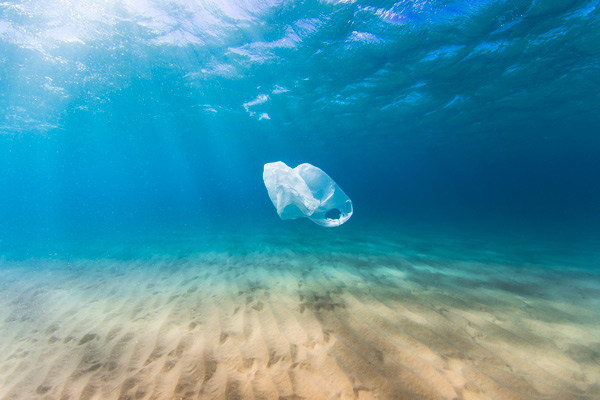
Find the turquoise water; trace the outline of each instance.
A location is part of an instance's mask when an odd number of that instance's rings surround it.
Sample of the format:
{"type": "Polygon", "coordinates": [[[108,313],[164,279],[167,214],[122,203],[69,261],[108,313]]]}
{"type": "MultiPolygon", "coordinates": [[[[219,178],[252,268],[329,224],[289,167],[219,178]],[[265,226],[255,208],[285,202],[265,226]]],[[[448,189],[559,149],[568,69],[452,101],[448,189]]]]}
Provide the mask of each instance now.
{"type": "Polygon", "coordinates": [[[264,163],[282,160],[292,167],[305,161],[324,169],[356,203],[353,220],[395,226],[431,224],[520,232],[558,234],[577,240],[597,234],[600,218],[598,114],[598,9],[595,2],[511,1],[391,2],[105,2],[31,2],[4,2],[0,7],[1,68],[0,73],[0,168],[2,237],[7,240],[18,234],[27,242],[60,235],[109,234],[118,231],[213,226],[279,223],[265,195],[261,174],[264,163]]]}
{"type": "Polygon", "coordinates": [[[506,398],[596,398],[600,385],[600,318],[598,314],[600,242],[600,7],[597,0],[367,1],[279,1],[40,0],[0,2],[0,314],[0,399],[7,398],[506,398]],[[305,220],[281,221],[262,181],[263,165],[277,160],[292,167],[307,162],[327,172],[353,201],[354,216],[340,228],[323,228],[305,220]],[[168,364],[189,366],[176,373],[186,391],[170,386],[168,364]],[[257,331],[279,362],[250,346],[257,331]],[[452,332],[447,348],[432,339],[452,332]],[[207,362],[201,369],[186,364],[196,356],[207,362]],[[302,325],[309,340],[289,331],[302,325]],[[290,373],[290,385],[274,377],[290,373]],[[242,306],[243,324],[232,317],[242,306]],[[215,317],[205,304],[213,304],[221,313],[215,317]],[[197,318],[202,328],[185,329],[197,318]],[[179,340],[190,345],[175,352],[179,340]]]}

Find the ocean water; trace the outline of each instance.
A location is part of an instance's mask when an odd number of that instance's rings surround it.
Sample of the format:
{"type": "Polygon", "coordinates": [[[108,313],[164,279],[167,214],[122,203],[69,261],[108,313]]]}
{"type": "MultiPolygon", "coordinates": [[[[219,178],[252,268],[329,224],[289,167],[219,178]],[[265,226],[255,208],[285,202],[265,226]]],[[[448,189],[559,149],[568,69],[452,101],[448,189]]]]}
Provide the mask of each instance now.
{"type": "Polygon", "coordinates": [[[1,1],[0,6],[0,399],[600,399],[600,6],[597,0],[368,1],[188,0],[1,1]],[[354,216],[341,227],[323,228],[305,219],[280,220],[262,180],[263,165],[277,160],[292,167],[307,162],[327,172],[353,201],[354,216]]]}

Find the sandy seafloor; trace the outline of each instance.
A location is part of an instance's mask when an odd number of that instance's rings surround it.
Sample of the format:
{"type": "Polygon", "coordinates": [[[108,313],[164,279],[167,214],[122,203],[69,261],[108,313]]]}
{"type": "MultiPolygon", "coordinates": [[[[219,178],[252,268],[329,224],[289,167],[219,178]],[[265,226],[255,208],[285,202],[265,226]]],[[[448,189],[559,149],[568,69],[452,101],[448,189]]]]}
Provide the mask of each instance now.
{"type": "Polygon", "coordinates": [[[562,251],[543,243],[523,243],[517,238],[497,246],[488,246],[485,241],[450,236],[391,234],[375,230],[361,232],[317,230],[311,228],[252,234],[177,235],[148,244],[142,239],[134,243],[100,244],[89,252],[38,255],[22,258],[5,255],[0,264],[0,399],[8,399],[524,399],[600,399],[600,271],[593,264],[599,257],[584,248],[562,251]]]}

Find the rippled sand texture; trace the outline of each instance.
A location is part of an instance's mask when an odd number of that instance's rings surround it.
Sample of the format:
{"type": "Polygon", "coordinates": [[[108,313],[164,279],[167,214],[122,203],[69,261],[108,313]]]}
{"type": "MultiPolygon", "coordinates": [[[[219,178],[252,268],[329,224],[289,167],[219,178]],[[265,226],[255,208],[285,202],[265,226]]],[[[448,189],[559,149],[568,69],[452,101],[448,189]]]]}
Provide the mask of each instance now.
{"type": "Polygon", "coordinates": [[[0,271],[0,399],[511,399],[600,399],[600,309],[598,276],[584,271],[565,271],[453,260],[430,259],[425,255],[365,252],[347,243],[325,252],[279,250],[237,253],[204,253],[186,257],[161,257],[142,261],[94,260],[4,262],[0,271]]]}

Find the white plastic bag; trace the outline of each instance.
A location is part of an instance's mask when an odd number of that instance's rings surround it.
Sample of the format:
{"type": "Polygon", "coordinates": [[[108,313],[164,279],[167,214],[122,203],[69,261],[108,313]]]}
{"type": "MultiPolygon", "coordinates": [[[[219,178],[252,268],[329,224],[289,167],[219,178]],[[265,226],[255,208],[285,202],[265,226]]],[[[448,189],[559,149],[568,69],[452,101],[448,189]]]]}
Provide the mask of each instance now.
{"type": "Polygon", "coordinates": [[[302,164],[293,169],[288,167],[284,162],[266,163],[264,167],[263,179],[270,198],[282,220],[306,217],[316,224],[327,227],[333,227],[341,225],[351,217],[353,212],[352,201],[328,175],[320,169],[308,163],[302,164]]]}

